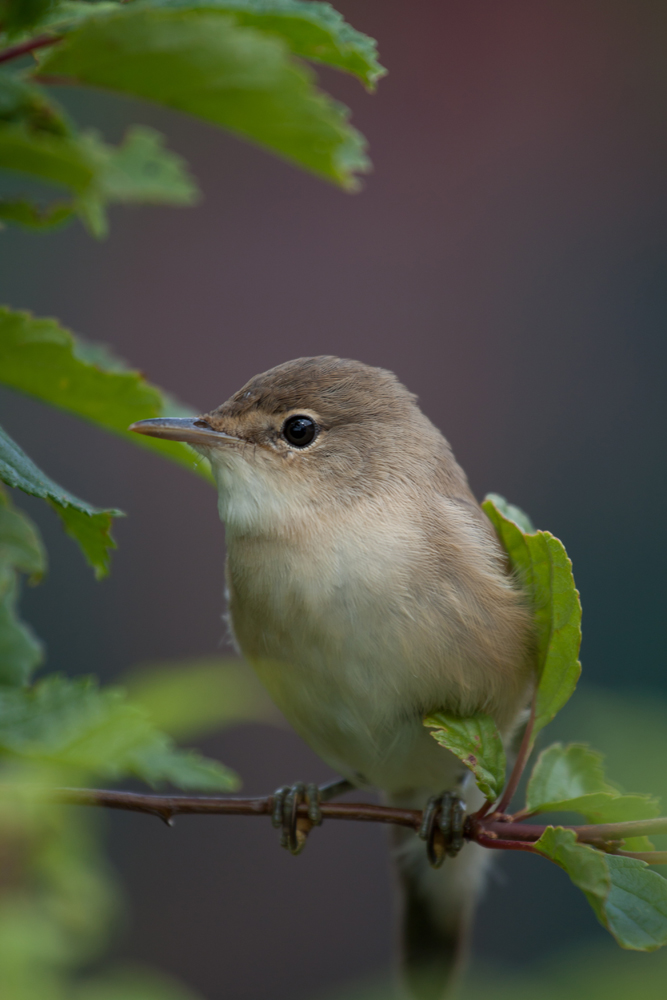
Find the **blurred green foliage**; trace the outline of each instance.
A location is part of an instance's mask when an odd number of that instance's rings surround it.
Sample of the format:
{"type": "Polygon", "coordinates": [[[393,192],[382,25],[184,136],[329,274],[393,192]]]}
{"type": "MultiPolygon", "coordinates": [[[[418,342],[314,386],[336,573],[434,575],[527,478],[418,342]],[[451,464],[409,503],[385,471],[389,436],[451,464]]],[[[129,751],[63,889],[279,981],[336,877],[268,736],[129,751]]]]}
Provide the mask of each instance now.
{"type": "Polygon", "coordinates": [[[537,964],[520,974],[501,969],[488,969],[484,975],[470,975],[461,991],[461,1000],[482,1000],[493,994],[494,1000],[599,1000],[665,1000],[667,979],[667,957],[663,951],[648,955],[615,952],[608,949],[591,949],[557,954],[548,961],[537,964]]]}
{"type": "MultiPolygon", "coordinates": [[[[583,685],[554,723],[555,734],[561,739],[590,743],[603,753],[607,772],[615,783],[624,788],[635,788],[645,794],[654,794],[663,804],[667,802],[667,724],[667,705],[662,697],[639,696],[634,693],[624,696],[590,685],[583,685]]],[[[667,849],[667,835],[651,837],[658,849],[667,849]]]]}
{"type": "Polygon", "coordinates": [[[0,980],[2,995],[17,1000],[70,1000],[73,996],[145,1000],[186,1000],[188,991],[148,973],[124,973],[74,988],[77,970],[103,950],[120,907],[117,893],[98,844],[99,815],[49,802],[48,788],[135,777],[153,784],[168,782],[180,788],[222,792],[239,787],[236,776],[217,762],[176,747],[170,734],[157,728],[156,719],[175,715],[176,699],[186,702],[185,724],[176,735],[195,735],[227,721],[266,715],[260,699],[255,702],[250,681],[234,664],[208,663],[194,667],[195,693],[187,697],[189,664],[137,673],[134,681],[141,693],[135,704],[121,688],[100,688],[94,679],[71,679],[50,675],[32,683],[31,674],[42,658],[41,644],[18,618],[16,606],[20,574],[37,582],[47,569],[44,548],[35,527],[4,493],[0,493],[0,842],[0,980]]]}
{"type": "MultiPolygon", "coordinates": [[[[611,946],[605,947],[586,947],[552,953],[548,959],[526,963],[520,971],[499,965],[475,962],[470,972],[464,976],[452,1000],[576,1000],[663,1000],[667,994],[667,953],[663,950],[649,954],[621,951],[611,946]]],[[[354,984],[336,991],[319,991],[311,995],[311,1000],[404,1000],[400,988],[388,981],[354,984]]]]}
{"type": "Polygon", "coordinates": [[[123,683],[134,704],[144,709],[153,724],[160,730],[178,740],[202,736],[234,723],[251,722],[274,722],[279,718],[279,714],[255,675],[245,664],[237,660],[210,657],[183,661],[150,664],[136,667],[123,678],[123,683]]]}
{"type": "Polygon", "coordinates": [[[70,995],[73,1000],[202,1000],[201,996],[193,992],[183,984],[155,971],[138,967],[122,967],[109,969],[105,974],[76,985],[70,995]]]}
{"type": "MultiPolygon", "coordinates": [[[[228,128],[347,189],[355,187],[355,173],[369,169],[363,137],[348,124],[348,111],[319,90],[304,59],[329,65],[357,77],[370,91],[384,71],[376,60],[375,42],[350,27],[328,4],[295,0],[142,0],[131,3],[66,0],[0,0],[0,181],[13,177],[29,185],[15,197],[0,196],[0,221],[42,231],[78,218],[98,238],[107,233],[107,207],[114,203],[195,204],[200,193],[183,160],[168,150],[160,133],[138,125],[130,128],[119,146],[110,146],[94,131],[81,132],[46,90],[44,84],[76,82],[149,99],[228,128]]],[[[175,739],[191,738],[235,722],[276,718],[257,682],[238,663],[213,659],[137,669],[128,677],[129,697],[122,688],[101,688],[94,678],[32,677],[45,658],[43,646],[17,611],[23,577],[37,584],[47,570],[46,552],[35,527],[0,487],[0,994],[17,1000],[197,1000],[187,989],[149,970],[113,969],[93,980],[81,979],[81,967],[100,955],[119,912],[119,900],[99,846],[100,815],[50,802],[49,788],[127,778],[209,792],[237,789],[238,778],[220,763],[176,746],[175,739]]],[[[100,345],[87,343],[51,320],[0,307],[0,381],[9,387],[67,411],[212,479],[206,464],[187,446],[128,433],[128,424],[144,418],[192,413],[100,345]]],[[[121,511],[95,508],[56,484],[0,429],[0,481],[52,504],[99,579],[109,572],[112,519],[121,511]]]]}
{"type": "Polygon", "coordinates": [[[200,194],[182,159],[165,148],[162,137],[153,130],[134,126],[118,148],[107,145],[94,131],[81,132],[46,91],[42,84],[74,83],[150,100],[230,130],[348,190],[357,188],[356,174],[370,170],[364,137],[349,124],[349,110],[317,88],[313,71],[304,60],[327,65],[358,78],[370,91],[385,72],[378,62],[374,41],[351,27],[330,5],[312,0],[147,0],[93,3],[64,0],[0,0],[0,168],[64,192],[57,201],[35,202],[31,195],[0,199],[0,220],[34,229],[52,228],[78,216],[92,234],[101,238],[107,231],[106,209],[109,204],[137,202],[185,206],[195,203],[200,194]]]}
{"type": "MultiPolygon", "coordinates": [[[[112,518],[122,513],[114,509],[101,510],[81,500],[57,484],[40,469],[8,434],[0,428],[0,478],[3,482],[28,494],[48,501],[60,516],[66,532],[75,539],[89,564],[93,567],[98,578],[107,575],[109,568],[109,552],[116,546],[110,534],[112,518]]],[[[5,510],[5,517],[10,516],[5,510]]]]}
{"type": "Polygon", "coordinates": [[[134,421],[153,417],[194,415],[195,407],[186,407],[164,391],[152,384],[104,345],[90,343],[74,335],[53,319],[37,318],[26,312],[0,307],[0,382],[8,387],[77,416],[105,430],[119,435],[134,445],[155,452],[176,462],[212,481],[208,466],[186,445],[130,433],[127,426],[134,421]]]}

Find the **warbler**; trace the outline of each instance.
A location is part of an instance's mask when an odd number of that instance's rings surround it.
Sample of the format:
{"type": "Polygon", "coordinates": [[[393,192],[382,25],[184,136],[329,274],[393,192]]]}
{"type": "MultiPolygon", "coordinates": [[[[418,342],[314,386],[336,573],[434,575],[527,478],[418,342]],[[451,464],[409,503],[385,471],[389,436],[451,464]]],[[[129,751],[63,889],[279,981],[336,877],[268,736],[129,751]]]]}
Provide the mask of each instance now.
{"type": "MultiPolygon", "coordinates": [[[[534,665],[531,613],[493,528],[476,501],[446,439],[421,411],[415,398],[391,372],[351,360],[322,356],[292,360],[254,377],[224,404],[199,417],[145,420],[131,426],[136,432],[187,442],[209,460],[219,491],[219,512],[226,529],[226,582],[230,624],[239,650],[256,671],[280,710],[305,741],[352,786],[378,788],[389,803],[419,810],[444,791],[465,795],[469,812],[480,806],[483,798],[475,786],[464,787],[467,770],[454,755],[437,744],[423,724],[424,716],[439,711],[467,716],[483,710],[494,718],[507,745],[512,739],[532,692],[534,665]]],[[[429,866],[423,843],[407,829],[398,832],[395,852],[402,890],[403,958],[409,989],[421,1000],[443,997],[462,956],[473,909],[491,852],[472,842],[437,870],[429,866]]]]}

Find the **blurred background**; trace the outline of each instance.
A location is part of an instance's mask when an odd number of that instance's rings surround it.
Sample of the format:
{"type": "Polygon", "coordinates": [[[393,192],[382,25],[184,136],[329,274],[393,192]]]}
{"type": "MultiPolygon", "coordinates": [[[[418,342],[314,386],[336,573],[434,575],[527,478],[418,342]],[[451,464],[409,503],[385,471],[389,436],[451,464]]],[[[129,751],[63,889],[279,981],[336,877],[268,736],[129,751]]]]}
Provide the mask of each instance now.
{"type": "MultiPolygon", "coordinates": [[[[391,368],[420,398],[424,411],[446,433],[477,494],[500,492],[565,541],[584,603],[584,689],[547,737],[586,738],[610,755],[609,776],[639,791],[660,792],[664,768],[646,765],[647,754],[667,756],[667,676],[664,669],[665,299],[667,8],[653,0],[450,1],[340,0],[337,6],[353,25],[377,38],[389,74],[373,97],[334,73],[322,73],[325,87],[353,108],[355,124],[369,137],[375,169],[359,195],[349,196],[219,131],[139,103],[62,88],[56,94],[81,124],[96,123],[116,142],[130,121],[156,125],[189,161],[206,197],[197,209],[114,209],[110,239],[98,244],[76,227],[38,237],[7,229],[0,236],[0,297],[11,306],[53,316],[86,338],[103,341],[198,412],[216,406],[256,373],[296,356],[332,353],[391,368]]],[[[116,931],[116,956],[157,965],[212,1000],[305,1000],[388,974],[393,944],[391,885],[384,832],[364,824],[330,824],[315,832],[298,860],[281,851],[268,821],[182,817],[172,831],[145,816],[108,816],[108,846],[132,906],[116,931]]],[[[1,421],[45,471],[91,502],[128,512],[114,530],[119,544],[110,579],[94,585],[86,565],[67,558],[72,544],[42,505],[19,498],[45,533],[51,558],[49,579],[23,597],[24,614],[48,645],[51,669],[114,679],[141,663],[230,654],[222,621],[224,541],[212,489],[192,475],[27,399],[1,393],[1,421]]],[[[556,868],[531,856],[501,858],[481,909],[475,937],[475,970],[491,969],[496,984],[530,967],[553,985],[553,970],[614,962],[614,983],[630,983],[640,970],[664,983],[664,958],[617,954],[582,897],[556,868]]],[[[259,725],[233,728],[202,741],[202,749],[239,771],[248,794],[268,793],[281,783],[327,779],[327,768],[286,727],[259,725]]]]}

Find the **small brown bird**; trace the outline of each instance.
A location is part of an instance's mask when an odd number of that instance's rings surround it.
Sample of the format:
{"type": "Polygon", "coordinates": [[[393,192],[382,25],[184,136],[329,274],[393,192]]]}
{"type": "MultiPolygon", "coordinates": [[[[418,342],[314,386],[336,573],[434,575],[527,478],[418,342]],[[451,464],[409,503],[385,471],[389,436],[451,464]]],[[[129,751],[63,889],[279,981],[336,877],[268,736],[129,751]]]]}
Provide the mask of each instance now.
{"type": "MultiPolygon", "coordinates": [[[[235,641],[289,721],[315,751],[354,786],[376,786],[392,804],[421,809],[433,795],[464,789],[467,773],[456,757],[436,744],[421,722],[425,715],[439,710],[466,716],[481,710],[492,715],[509,743],[530,696],[533,679],[531,618],[491,524],[475,500],[445,438],[421,412],[414,397],[389,371],[330,356],[292,360],[255,377],[222,405],[199,418],[146,420],[131,427],[141,433],[188,442],[209,460],[219,488],[219,513],[226,526],[228,602],[235,641]]],[[[437,871],[428,865],[422,841],[403,829],[397,836],[396,858],[403,888],[404,966],[414,996],[431,999],[443,996],[458,961],[490,852],[472,843],[437,871]]],[[[470,811],[482,804],[480,792],[468,783],[465,793],[470,811]]]]}

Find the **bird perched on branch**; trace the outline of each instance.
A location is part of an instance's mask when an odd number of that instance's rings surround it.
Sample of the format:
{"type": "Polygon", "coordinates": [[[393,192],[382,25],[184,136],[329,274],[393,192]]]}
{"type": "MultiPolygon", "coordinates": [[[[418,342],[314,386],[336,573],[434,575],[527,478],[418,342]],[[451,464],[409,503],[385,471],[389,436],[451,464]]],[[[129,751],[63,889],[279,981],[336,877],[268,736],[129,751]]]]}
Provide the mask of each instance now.
{"type": "MultiPolygon", "coordinates": [[[[421,722],[425,715],[439,711],[467,716],[483,710],[494,718],[506,742],[510,741],[531,693],[533,674],[531,617],[492,526],[474,498],[445,438],[419,409],[416,399],[389,371],[325,355],[288,362],[255,377],[218,408],[198,418],[144,420],[132,426],[136,432],[188,442],[209,460],[219,488],[219,513],[226,526],[228,609],[236,642],[288,720],[312,748],[351,785],[378,787],[393,805],[422,809],[445,791],[466,797],[469,811],[482,804],[475,786],[465,788],[465,768],[453,754],[437,745],[421,722]]],[[[427,1000],[444,996],[461,956],[473,908],[491,852],[471,843],[437,870],[429,866],[423,844],[407,830],[397,833],[396,856],[403,893],[404,967],[413,996],[427,1000]]],[[[296,852],[305,838],[303,831],[288,830],[290,817],[278,816],[287,829],[286,844],[296,852]]],[[[293,809],[303,786],[276,800],[279,807],[293,809]]],[[[313,821],[317,821],[317,801],[311,801],[313,821]]]]}

